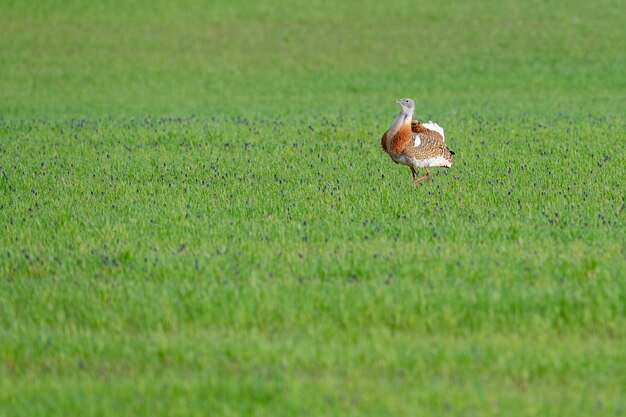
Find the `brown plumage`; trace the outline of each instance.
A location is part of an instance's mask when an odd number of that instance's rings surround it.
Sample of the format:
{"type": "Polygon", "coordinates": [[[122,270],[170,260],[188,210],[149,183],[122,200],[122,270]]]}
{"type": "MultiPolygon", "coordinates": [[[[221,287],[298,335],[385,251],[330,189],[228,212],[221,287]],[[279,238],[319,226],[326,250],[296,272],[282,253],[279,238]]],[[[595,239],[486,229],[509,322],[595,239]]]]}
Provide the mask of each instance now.
{"type": "Polygon", "coordinates": [[[432,136],[420,135],[420,145],[416,147],[412,146],[406,147],[403,152],[410,157],[415,158],[419,160],[423,160],[436,157],[441,156],[451,164],[452,164],[452,153],[442,141],[432,136]]]}
{"type": "Polygon", "coordinates": [[[444,141],[444,139],[442,135],[438,132],[429,129],[425,127],[422,123],[417,120],[412,120],[411,123],[411,129],[414,133],[418,133],[418,134],[432,137],[442,142],[444,141]]]}
{"type": "Polygon", "coordinates": [[[405,124],[406,125],[401,126],[400,130],[394,134],[391,144],[390,151],[392,153],[399,154],[403,152],[406,148],[410,146],[413,141],[413,134],[409,126],[405,124]]]}
{"type": "Polygon", "coordinates": [[[445,144],[444,132],[440,126],[433,122],[423,123],[412,119],[415,106],[413,100],[406,98],[395,101],[402,107],[400,113],[389,128],[381,138],[381,146],[396,163],[409,166],[415,183],[432,176],[428,168],[438,166],[451,167],[453,162],[452,157],[454,153],[449,150],[445,144]],[[426,174],[418,179],[415,167],[426,169],[426,174]]]}

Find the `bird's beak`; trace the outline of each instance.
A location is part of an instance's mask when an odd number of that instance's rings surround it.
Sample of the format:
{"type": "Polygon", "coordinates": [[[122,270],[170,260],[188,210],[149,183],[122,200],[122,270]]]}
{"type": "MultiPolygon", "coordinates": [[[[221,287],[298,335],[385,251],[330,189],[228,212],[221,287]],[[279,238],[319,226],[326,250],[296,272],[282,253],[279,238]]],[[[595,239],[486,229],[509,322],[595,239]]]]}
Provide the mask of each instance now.
{"type": "Polygon", "coordinates": [[[401,104],[401,99],[398,99],[394,102],[397,104],[401,104]]]}

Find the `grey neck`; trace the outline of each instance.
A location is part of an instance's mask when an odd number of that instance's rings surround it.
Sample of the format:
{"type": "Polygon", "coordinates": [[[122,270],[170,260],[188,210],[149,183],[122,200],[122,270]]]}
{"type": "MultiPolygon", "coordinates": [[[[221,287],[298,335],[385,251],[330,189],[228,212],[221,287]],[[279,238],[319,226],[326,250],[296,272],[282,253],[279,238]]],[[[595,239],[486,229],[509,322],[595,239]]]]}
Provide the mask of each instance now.
{"type": "Polygon", "coordinates": [[[393,135],[398,132],[403,124],[408,123],[410,124],[411,120],[412,120],[413,112],[402,108],[400,112],[397,116],[389,129],[390,134],[393,135]]]}

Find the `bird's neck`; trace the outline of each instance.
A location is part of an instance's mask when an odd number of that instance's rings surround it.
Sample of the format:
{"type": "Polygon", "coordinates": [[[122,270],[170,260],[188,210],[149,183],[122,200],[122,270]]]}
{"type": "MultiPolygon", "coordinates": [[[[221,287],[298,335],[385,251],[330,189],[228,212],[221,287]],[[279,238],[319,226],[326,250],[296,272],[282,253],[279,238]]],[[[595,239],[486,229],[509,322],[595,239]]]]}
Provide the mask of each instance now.
{"type": "Polygon", "coordinates": [[[410,125],[413,116],[412,112],[406,112],[405,110],[401,110],[400,112],[394,120],[388,131],[390,136],[395,135],[400,129],[403,125],[408,124],[410,125]]]}

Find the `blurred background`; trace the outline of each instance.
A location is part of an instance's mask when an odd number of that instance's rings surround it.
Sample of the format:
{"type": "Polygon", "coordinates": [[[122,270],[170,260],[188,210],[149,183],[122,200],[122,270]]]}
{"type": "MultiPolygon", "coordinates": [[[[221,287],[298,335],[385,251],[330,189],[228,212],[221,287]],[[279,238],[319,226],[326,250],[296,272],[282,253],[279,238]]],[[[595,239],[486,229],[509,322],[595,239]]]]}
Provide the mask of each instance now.
{"type": "Polygon", "coordinates": [[[151,115],[283,115],[302,112],[310,115],[372,113],[395,110],[392,100],[402,96],[415,96],[419,105],[433,112],[558,113],[614,112],[625,107],[624,49],[626,8],[617,1],[433,1],[349,1],[341,2],[277,0],[263,1],[153,1],[141,0],[75,1],[1,0],[0,5],[0,115],[4,117],[121,117],[151,115]]]}

